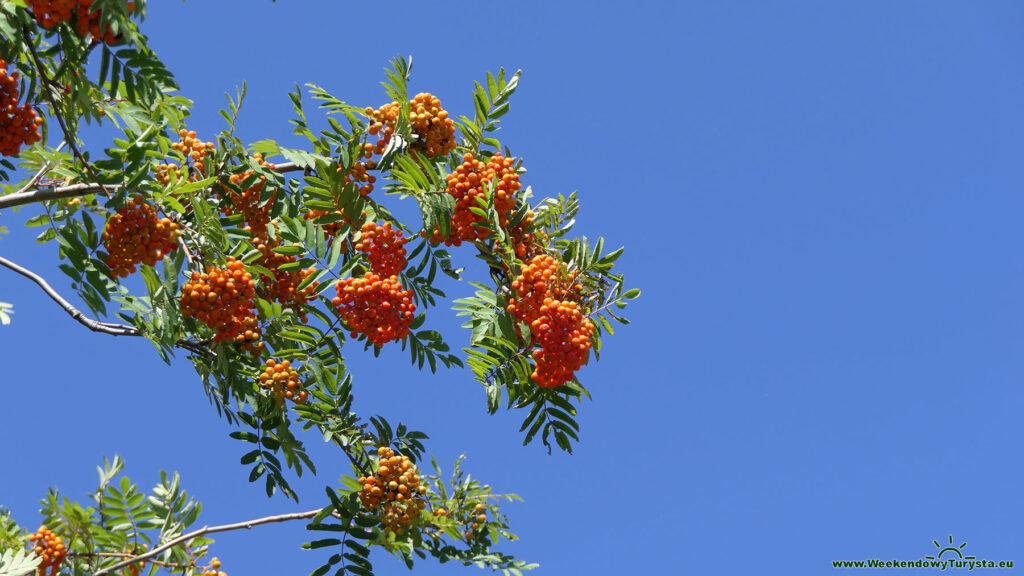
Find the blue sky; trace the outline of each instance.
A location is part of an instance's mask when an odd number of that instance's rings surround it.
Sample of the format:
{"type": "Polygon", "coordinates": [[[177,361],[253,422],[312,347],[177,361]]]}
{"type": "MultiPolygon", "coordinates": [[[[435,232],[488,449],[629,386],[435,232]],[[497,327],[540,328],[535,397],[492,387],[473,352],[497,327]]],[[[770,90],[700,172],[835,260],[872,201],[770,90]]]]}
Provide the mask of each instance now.
{"type": "MultiPolygon", "coordinates": [[[[359,411],[401,420],[431,435],[429,447],[443,463],[465,452],[473,475],[526,501],[506,507],[520,540],[505,550],[541,565],[540,573],[829,573],[832,559],[921,559],[950,535],[978,558],[1023,560],[1021,478],[1024,264],[1020,256],[1024,77],[1024,5],[1014,2],[776,2],[486,3],[425,3],[385,8],[365,2],[153,2],[144,29],[196,108],[191,127],[206,135],[223,127],[216,110],[244,79],[250,88],[239,131],[248,142],[271,137],[290,144],[288,89],[314,81],[357,105],[382,104],[382,67],[397,53],[414,55],[412,92],[432,91],[450,111],[470,113],[472,82],[501,66],[525,72],[500,136],[529,169],[523,180],[540,196],[581,190],[579,233],[627,247],[620,268],[644,294],[629,310],[632,323],[606,342],[602,359],[580,373],[595,398],[581,407],[582,443],[573,457],[520,446],[519,414],[485,415],[483,392],[465,370],[421,375],[398,350],[385,350],[383,363],[349,349],[359,411]]],[[[26,525],[37,524],[36,503],[50,484],[79,499],[92,487],[101,455],[123,454],[131,477],[150,487],[159,469],[179,470],[211,524],[318,506],[322,488],[347,470],[338,453],[314,447],[321,475],[299,481],[301,504],[266,497],[237,462],[243,451],[208,404],[187,361],[166,368],[147,343],[92,334],[73,322],[28,281],[0,270],[0,299],[17,304],[13,325],[0,328],[0,380],[4,385],[4,428],[10,436],[0,476],[0,500],[26,525]]],[[[223,535],[214,547],[229,575],[310,572],[324,556],[297,548],[310,535],[297,524],[223,535]]],[[[0,240],[0,254],[32,267],[64,289],[53,246],[35,246],[19,215],[6,211],[0,219],[13,232],[0,240]]],[[[456,346],[468,338],[442,308],[429,320],[456,346]]],[[[469,573],[475,569],[422,563],[421,574],[469,573]]],[[[406,568],[377,552],[379,574],[404,573],[406,568]]],[[[446,285],[454,298],[470,293],[468,285],[446,285]]]]}

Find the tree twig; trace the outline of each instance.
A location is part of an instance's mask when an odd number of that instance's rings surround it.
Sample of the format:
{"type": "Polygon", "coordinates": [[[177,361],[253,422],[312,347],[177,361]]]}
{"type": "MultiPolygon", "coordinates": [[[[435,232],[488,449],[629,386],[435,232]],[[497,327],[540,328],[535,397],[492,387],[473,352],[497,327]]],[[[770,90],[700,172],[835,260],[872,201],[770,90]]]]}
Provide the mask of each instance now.
{"type": "Polygon", "coordinates": [[[131,326],[101,322],[90,318],[86,316],[58,293],[39,275],[0,256],[0,265],[12,270],[33,281],[38,285],[74,319],[94,332],[101,332],[117,336],[141,336],[139,330],[131,326]]]}
{"type": "MultiPolygon", "coordinates": [[[[63,297],[39,275],[0,256],[0,265],[9,269],[33,281],[38,285],[75,320],[87,327],[91,330],[116,336],[130,336],[141,337],[146,336],[138,329],[129,325],[105,322],[89,318],[63,297]]],[[[175,346],[198,355],[210,356],[214,354],[202,343],[183,339],[176,342],[175,346]]]]}
{"type": "MultiPolygon", "coordinates": [[[[78,183],[67,186],[29,190],[22,189],[15,193],[0,197],[0,209],[8,208],[28,204],[84,196],[99,192],[116,191],[122,187],[118,184],[103,185],[90,183],[78,183]]],[[[283,173],[299,171],[303,169],[291,162],[276,165],[275,171],[283,173]]]]}
{"type": "Polygon", "coordinates": [[[102,576],[121,569],[127,566],[155,557],[172,548],[196,538],[208,534],[245,529],[250,529],[255,526],[265,524],[312,518],[320,513],[322,509],[318,508],[304,512],[284,514],[255,519],[236,523],[216,526],[207,526],[197,530],[173,539],[147,552],[122,561],[100,570],[93,574],[93,576],[102,576]]]}

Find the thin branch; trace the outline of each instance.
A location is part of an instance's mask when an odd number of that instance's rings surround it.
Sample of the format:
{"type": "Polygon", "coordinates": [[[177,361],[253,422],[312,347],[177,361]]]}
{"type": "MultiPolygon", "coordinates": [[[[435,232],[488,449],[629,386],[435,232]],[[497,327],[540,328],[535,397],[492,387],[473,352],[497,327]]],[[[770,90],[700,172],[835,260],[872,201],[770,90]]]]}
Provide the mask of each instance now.
{"type": "MultiPolygon", "coordinates": [[[[39,275],[0,256],[0,265],[28,278],[37,284],[75,320],[92,330],[116,336],[130,336],[143,337],[144,335],[139,329],[128,325],[100,321],[87,317],[64,298],[39,275]]],[[[184,339],[176,342],[175,346],[195,354],[209,357],[215,354],[203,343],[184,339]]]]}
{"type": "MultiPolygon", "coordinates": [[[[8,208],[28,204],[84,196],[100,192],[112,192],[121,188],[120,184],[103,185],[88,183],[78,183],[66,186],[49,188],[42,188],[35,190],[21,190],[15,193],[0,197],[0,209],[8,208]]],[[[303,170],[302,168],[290,162],[276,165],[275,171],[283,173],[303,170]]]]}
{"type": "Polygon", "coordinates": [[[319,508],[310,511],[272,516],[230,524],[215,526],[207,526],[200,529],[173,539],[147,552],[114,564],[93,574],[93,576],[102,576],[121,569],[127,566],[155,557],[172,548],[196,538],[209,534],[244,529],[250,529],[255,526],[265,524],[312,518],[323,510],[319,508]]]}
{"type": "Polygon", "coordinates": [[[87,317],[59,294],[39,275],[0,256],[0,265],[10,269],[33,281],[38,285],[74,319],[94,332],[101,332],[117,336],[140,336],[141,332],[136,328],[126,325],[101,322],[87,317]]]}

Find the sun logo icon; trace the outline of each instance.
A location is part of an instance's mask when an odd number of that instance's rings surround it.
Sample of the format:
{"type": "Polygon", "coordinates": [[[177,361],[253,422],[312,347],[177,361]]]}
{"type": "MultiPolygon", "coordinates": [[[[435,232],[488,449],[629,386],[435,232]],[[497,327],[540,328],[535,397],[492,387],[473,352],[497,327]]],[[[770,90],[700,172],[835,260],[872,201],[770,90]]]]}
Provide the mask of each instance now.
{"type": "Polygon", "coordinates": [[[934,546],[940,550],[935,556],[926,556],[926,559],[933,560],[942,559],[943,554],[949,552],[954,553],[962,560],[974,560],[976,556],[964,556],[961,551],[968,543],[964,542],[957,547],[953,547],[953,539],[952,535],[949,535],[948,542],[949,546],[943,547],[937,540],[933,540],[934,546]]]}

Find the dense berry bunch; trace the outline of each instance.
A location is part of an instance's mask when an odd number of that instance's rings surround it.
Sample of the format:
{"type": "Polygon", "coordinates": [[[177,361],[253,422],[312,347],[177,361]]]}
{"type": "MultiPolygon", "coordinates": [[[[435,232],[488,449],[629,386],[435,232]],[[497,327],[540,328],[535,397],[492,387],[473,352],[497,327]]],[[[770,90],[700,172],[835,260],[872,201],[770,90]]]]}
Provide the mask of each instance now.
{"type": "MultiPolygon", "coordinates": [[[[95,38],[107,44],[113,44],[117,42],[119,38],[109,29],[101,30],[101,22],[103,17],[103,13],[101,9],[93,10],[94,0],[78,0],[77,16],[75,29],[78,35],[84,37],[91,34],[95,38]]],[[[134,11],[134,2],[128,2],[127,7],[129,12],[134,11]]]]}
{"type": "Polygon", "coordinates": [[[45,526],[41,526],[37,531],[29,536],[29,540],[34,543],[33,548],[34,554],[42,560],[37,571],[38,576],[54,576],[59,572],[60,566],[67,553],[62,537],[56,535],[45,526]]]}
{"type": "Polygon", "coordinates": [[[40,26],[48,30],[55,26],[67,21],[71,19],[74,10],[78,4],[78,0],[29,0],[28,4],[34,17],[40,26]]]}
{"type": "Polygon", "coordinates": [[[258,355],[266,348],[262,340],[262,332],[259,326],[258,320],[254,315],[243,318],[242,322],[244,330],[235,337],[235,341],[238,346],[240,352],[258,355]]]}
{"type": "MultiPolygon", "coordinates": [[[[485,505],[478,503],[470,508],[468,504],[465,509],[461,511],[454,510],[450,513],[444,508],[436,508],[431,512],[435,518],[448,518],[458,523],[463,525],[464,531],[461,533],[467,542],[471,541],[486,528],[487,516],[485,505]]],[[[425,528],[424,532],[436,539],[444,534],[440,530],[433,532],[425,528]]]]}
{"type": "MultiPolygon", "coordinates": [[[[48,30],[59,24],[73,20],[75,32],[81,37],[92,36],[97,40],[109,44],[114,44],[120,38],[109,29],[101,31],[101,23],[104,12],[100,9],[93,9],[94,0],[29,0],[28,4],[36,21],[44,28],[48,30]]],[[[129,12],[134,11],[134,2],[129,1],[126,6],[129,12]]]]}
{"type": "Polygon", "coordinates": [[[186,163],[190,163],[191,168],[178,166],[174,164],[156,164],[154,177],[162,185],[170,184],[172,172],[179,181],[183,178],[183,171],[187,171],[191,174],[187,178],[191,181],[196,181],[202,178],[208,171],[204,161],[212,152],[215,146],[212,142],[203,142],[197,138],[196,132],[181,129],[178,133],[180,140],[170,145],[172,149],[182,153],[186,158],[186,163]]]}
{"type": "Polygon", "coordinates": [[[501,227],[507,227],[509,215],[516,203],[515,193],[521,188],[519,177],[513,166],[515,160],[498,155],[491,157],[486,163],[467,153],[464,157],[464,161],[447,179],[446,192],[455,198],[455,206],[452,212],[451,231],[449,237],[443,237],[439,229],[435,229],[431,238],[432,243],[443,241],[448,245],[459,245],[463,242],[470,242],[482,239],[488,235],[487,229],[475,225],[486,221],[485,217],[473,212],[471,208],[479,208],[478,200],[485,197],[485,185],[493,185],[493,202],[501,227]]]}
{"type": "MultiPolygon", "coordinates": [[[[222,204],[221,210],[225,215],[242,214],[245,221],[251,228],[252,232],[258,236],[265,235],[270,218],[270,214],[274,201],[274,193],[265,204],[260,203],[266,182],[265,176],[260,176],[257,180],[239,193],[224,186],[215,186],[214,190],[218,195],[227,197],[229,202],[222,204]]],[[[248,171],[243,173],[230,176],[231,183],[239,187],[252,176],[253,172],[248,171]]],[[[275,165],[264,161],[261,154],[257,153],[253,156],[259,165],[271,170],[275,169],[275,165]]]]}
{"type": "Polygon", "coordinates": [[[389,221],[382,226],[371,221],[362,226],[360,240],[355,246],[356,250],[367,255],[373,272],[384,277],[397,275],[406,267],[406,251],[404,246],[410,239],[402,237],[402,232],[393,228],[389,221]]]}
{"type": "Polygon", "coordinates": [[[268,277],[261,282],[257,292],[260,297],[266,300],[275,300],[284,306],[294,310],[302,322],[307,322],[308,316],[302,306],[315,298],[319,283],[314,281],[299,291],[298,286],[309,276],[317,272],[313,266],[305,270],[281,271],[280,266],[298,261],[296,256],[279,254],[274,252],[274,248],[282,245],[279,239],[272,241],[262,238],[256,238],[253,242],[256,248],[263,256],[259,264],[273,273],[273,278],[268,277]]]}
{"type": "Polygon", "coordinates": [[[407,456],[396,456],[392,449],[385,447],[378,448],[379,463],[377,472],[371,476],[359,478],[362,489],[359,493],[359,498],[364,509],[369,510],[379,510],[382,516],[382,522],[388,531],[397,532],[403,528],[410,526],[424,508],[426,504],[422,496],[426,489],[425,485],[420,484],[418,473],[415,466],[407,456]]]}
{"type": "Polygon", "coordinates": [[[532,210],[526,213],[523,219],[508,231],[516,257],[520,259],[531,259],[539,254],[543,248],[543,242],[537,238],[537,232],[534,228],[534,221],[535,215],[532,210]]]}
{"type": "MultiPolygon", "coordinates": [[[[373,191],[376,180],[376,176],[367,172],[376,168],[376,162],[372,160],[365,162],[357,162],[345,173],[345,184],[354,183],[357,187],[361,196],[367,196],[373,191]]],[[[366,146],[370,146],[371,148],[364,150],[366,154],[372,153],[372,149],[372,145],[366,143],[366,146]]],[[[339,172],[343,169],[339,166],[339,172]]]]}
{"type": "Polygon", "coordinates": [[[214,342],[230,341],[245,333],[247,326],[246,319],[253,317],[253,300],[255,296],[255,282],[239,260],[229,257],[224,269],[208,266],[205,273],[193,272],[190,280],[183,288],[181,300],[183,316],[195,318],[204,323],[216,332],[214,342]]]}
{"type": "Polygon", "coordinates": [[[213,557],[209,566],[203,569],[202,576],[227,576],[225,572],[220,571],[221,565],[221,561],[217,557],[213,557]]]}
{"type": "Polygon", "coordinates": [[[531,333],[538,348],[532,352],[536,367],[531,377],[539,386],[554,388],[572,379],[574,374],[587,360],[591,346],[591,340],[594,328],[590,320],[584,316],[578,303],[570,301],[561,301],[547,298],[539,310],[540,314],[531,324],[531,333]]]}
{"type": "Polygon", "coordinates": [[[180,234],[179,225],[168,218],[159,218],[156,207],[144,201],[140,194],[131,200],[108,220],[102,238],[108,253],[107,263],[115,277],[126,277],[136,271],[136,265],[140,263],[153,266],[165,255],[173,250],[180,234]]]}
{"type": "MultiPolygon", "coordinates": [[[[455,125],[448,112],[443,109],[438,98],[428,93],[420,93],[409,102],[410,106],[409,124],[412,132],[417,136],[417,140],[411,144],[411,148],[424,153],[430,157],[447,154],[456,148],[455,125]]],[[[392,102],[376,110],[368,107],[365,113],[375,120],[368,128],[369,135],[381,135],[375,147],[376,153],[383,153],[395,129],[400,111],[400,104],[392,102]]]]}
{"type": "MultiPolygon", "coordinates": [[[[309,220],[316,220],[329,215],[338,215],[340,219],[330,222],[318,222],[323,229],[327,240],[330,241],[341,233],[342,229],[351,222],[345,215],[343,210],[339,209],[334,211],[316,210],[308,210],[305,217],[309,220]]],[[[347,242],[341,245],[341,252],[344,253],[348,250],[347,242]]]]}
{"type": "Polygon", "coordinates": [[[559,276],[560,270],[559,263],[551,256],[542,254],[534,257],[522,267],[519,276],[511,283],[512,290],[516,293],[516,297],[507,309],[511,313],[519,320],[530,323],[540,315],[540,308],[555,286],[559,283],[559,276]]]}
{"type": "Polygon", "coordinates": [[[332,300],[339,314],[352,331],[353,338],[363,333],[375,346],[382,346],[388,342],[402,339],[408,336],[410,326],[415,317],[415,305],[412,291],[403,291],[403,287],[396,276],[383,277],[370,272],[361,278],[350,277],[337,284],[337,297],[332,300]]]}
{"type": "Polygon", "coordinates": [[[43,122],[29,104],[18,106],[18,101],[20,94],[18,83],[19,74],[17,72],[9,74],[6,61],[0,59],[0,156],[15,156],[20,152],[22,145],[30,146],[40,140],[41,135],[38,129],[43,122]]]}
{"type": "Polygon", "coordinates": [[[271,391],[278,405],[283,406],[286,399],[291,400],[297,404],[304,404],[309,394],[303,389],[303,384],[297,372],[287,359],[279,363],[273,359],[268,359],[263,371],[258,378],[259,385],[263,388],[271,391]]]}

